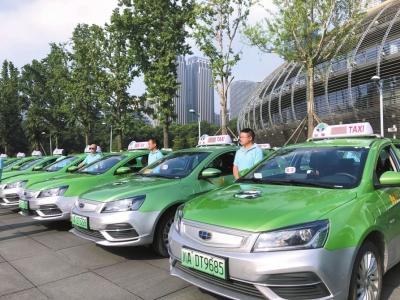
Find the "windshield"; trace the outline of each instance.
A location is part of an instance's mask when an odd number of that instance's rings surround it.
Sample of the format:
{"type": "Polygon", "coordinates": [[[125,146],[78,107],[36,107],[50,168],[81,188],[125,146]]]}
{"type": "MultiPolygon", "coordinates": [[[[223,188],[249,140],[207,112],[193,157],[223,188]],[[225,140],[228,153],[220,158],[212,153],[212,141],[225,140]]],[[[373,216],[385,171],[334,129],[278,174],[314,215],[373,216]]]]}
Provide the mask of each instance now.
{"type": "Polygon", "coordinates": [[[256,182],[268,184],[276,184],[299,185],[330,188],[353,188],[359,185],[364,167],[369,148],[357,147],[312,147],[308,148],[295,148],[279,150],[243,177],[238,180],[240,182],[256,182]]]}
{"type": "Polygon", "coordinates": [[[4,168],[6,167],[8,168],[13,166],[14,165],[15,165],[21,161],[18,159],[17,160],[6,162],[4,164],[4,168]]]}
{"type": "Polygon", "coordinates": [[[71,163],[79,158],[78,156],[73,156],[75,157],[68,157],[54,163],[50,165],[43,169],[45,171],[50,172],[54,172],[60,170],[71,163]]]}
{"type": "Polygon", "coordinates": [[[209,152],[176,152],[167,155],[148,166],[140,171],[137,175],[154,177],[177,178],[182,178],[188,176],[195,168],[199,164],[211,153],[209,152]]]}
{"type": "Polygon", "coordinates": [[[84,168],[77,171],[79,173],[92,174],[96,175],[105,173],[127,157],[127,155],[118,155],[114,156],[108,156],[101,159],[90,164],[84,168]]]}
{"type": "Polygon", "coordinates": [[[19,170],[25,170],[29,168],[34,165],[43,160],[43,158],[37,158],[39,159],[35,159],[28,162],[20,167],[19,170]]]}

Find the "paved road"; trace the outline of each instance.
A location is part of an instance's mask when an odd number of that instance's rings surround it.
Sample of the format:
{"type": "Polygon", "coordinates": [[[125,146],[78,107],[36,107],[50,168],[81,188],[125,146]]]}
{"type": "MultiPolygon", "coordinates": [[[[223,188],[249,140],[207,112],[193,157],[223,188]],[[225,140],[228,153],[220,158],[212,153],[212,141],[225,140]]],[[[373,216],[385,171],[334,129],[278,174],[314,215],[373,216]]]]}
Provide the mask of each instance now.
{"type": "MultiPolygon", "coordinates": [[[[201,290],[169,274],[168,259],[162,258],[155,254],[150,248],[142,247],[110,248],[98,246],[92,242],[79,238],[69,232],[70,222],[56,222],[50,223],[40,222],[21,216],[14,211],[0,207],[0,299],[135,299],[180,299],[184,300],[193,299],[205,300],[212,299],[225,299],[201,290]]],[[[400,300],[400,264],[385,275],[383,293],[381,300],[400,300]]]]}

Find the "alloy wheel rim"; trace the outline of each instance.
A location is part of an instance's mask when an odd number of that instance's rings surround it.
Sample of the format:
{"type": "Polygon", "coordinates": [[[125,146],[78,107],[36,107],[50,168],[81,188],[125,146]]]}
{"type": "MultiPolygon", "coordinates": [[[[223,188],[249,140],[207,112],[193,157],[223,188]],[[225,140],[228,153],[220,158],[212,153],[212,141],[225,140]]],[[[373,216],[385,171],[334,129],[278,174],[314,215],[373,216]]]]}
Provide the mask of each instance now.
{"type": "Polygon", "coordinates": [[[171,218],[166,224],[164,228],[163,235],[163,239],[165,247],[166,246],[170,243],[168,241],[168,236],[169,232],[174,220],[174,218],[171,218]]]}
{"type": "Polygon", "coordinates": [[[362,300],[376,300],[378,296],[379,286],[379,270],[376,258],[372,252],[368,251],[363,256],[360,262],[357,279],[357,299],[362,300]]]}

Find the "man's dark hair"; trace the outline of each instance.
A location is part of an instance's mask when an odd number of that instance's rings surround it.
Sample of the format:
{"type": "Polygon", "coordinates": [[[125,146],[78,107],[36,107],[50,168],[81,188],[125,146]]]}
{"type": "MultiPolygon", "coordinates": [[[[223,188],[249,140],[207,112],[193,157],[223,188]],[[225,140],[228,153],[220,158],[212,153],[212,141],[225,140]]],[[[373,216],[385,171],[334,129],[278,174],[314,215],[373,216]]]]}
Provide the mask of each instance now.
{"type": "Polygon", "coordinates": [[[159,149],[160,143],[159,139],[155,138],[151,138],[148,140],[150,140],[154,143],[156,144],[157,149],[159,149]]]}
{"type": "Polygon", "coordinates": [[[64,149],[62,151],[62,156],[68,156],[68,150],[64,149]]]}
{"type": "Polygon", "coordinates": [[[248,128],[245,128],[241,130],[241,133],[245,133],[252,137],[252,141],[255,142],[255,133],[252,129],[248,128]]]}

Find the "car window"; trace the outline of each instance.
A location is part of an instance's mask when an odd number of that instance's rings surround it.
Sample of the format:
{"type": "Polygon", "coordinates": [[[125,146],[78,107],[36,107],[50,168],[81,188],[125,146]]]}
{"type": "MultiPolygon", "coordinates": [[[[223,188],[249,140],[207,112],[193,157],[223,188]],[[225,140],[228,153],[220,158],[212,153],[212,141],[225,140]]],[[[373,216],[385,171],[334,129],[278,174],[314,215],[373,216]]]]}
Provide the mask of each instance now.
{"type": "Polygon", "coordinates": [[[123,167],[129,167],[131,170],[131,172],[137,172],[143,168],[142,161],[143,160],[145,156],[147,157],[148,155],[142,155],[144,156],[137,157],[132,159],[123,165],[123,167]]]}
{"type": "Polygon", "coordinates": [[[223,173],[220,175],[232,175],[233,173],[233,164],[236,151],[232,151],[232,152],[225,153],[218,156],[211,161],[206,167],[207,168],[215,168],[221,171],[223,173]]]}
{"type": "Polygon", "coordinates": [[[36,159],[28,162],[19,168],[19,170],[25,170],[29,168],[34,165],[43,160],[43,158],[38,158],[40,159],[36,159]]]}
{"type": "Polygon", "coordinates": [[[54,163],[50,165],[43,169],[45,171],[50,172],[54,172],[60,170],[71,163],[79,158],[78,156],[73,156],[75,157],[68,157],[60,161],[54,163]]]}
{"type": "Polygon", "coordinates": [[[205,158],[211,154],[211,152],[175,152],[161,158],[155,162],[140,171],[139,173],[148,176],[158,176],[174,178],[182,178],[188,176],[205,158]]]}
{"type": "Polygon", "coordinates": [[[97,161],[90,164],[86,167],[78,171],[78,173],[95,174],[102,174],[106,172],[112,168],[117,164],[127,157],[127,155],[115,155],[111,156],[107,156],[97,161]]]}
{"type": "Polygon", "coordinates": [[[378,180],[384,172],[391,171],[397,171],[397,168],[395,163],[394,162],[393,157],[391,154],[391,147],[389,146],[383,149],[382,149],[378,157],[375,169],[375,173],[377,177],[378,180]]]}
{"type": "Polygon", "coordinates": [[[273,154],[266,160],[261,163],[246,175],[242,180],[248,180],[264,182],[270,184],[282,184],[299,185],[322,186],[334,188],[352,188],[359,185],[367,156],[369,152],[369,147],[344,147],[320,147],[298,148],[292,148],[280,150],[273,154]]]}

